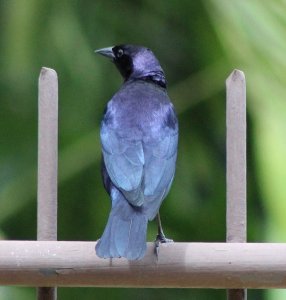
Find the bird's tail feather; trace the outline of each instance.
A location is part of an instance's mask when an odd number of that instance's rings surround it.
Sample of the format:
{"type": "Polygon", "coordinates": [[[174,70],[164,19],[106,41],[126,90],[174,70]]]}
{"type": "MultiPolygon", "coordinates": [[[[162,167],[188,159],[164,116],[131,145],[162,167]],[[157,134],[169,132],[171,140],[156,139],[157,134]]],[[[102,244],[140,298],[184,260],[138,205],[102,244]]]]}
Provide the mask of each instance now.
{"type": "Polygon", "coordinates": [[[124,257],[130,260],[134,260],[141,259],[144,255],[146,251],[146,235],[148,219],[147,216],[143,213],[141,208],[131,206],[120,192],[119,192],[111,210],[108,221],[102,236],[96,245],[96,253],[99,257],[106,258],[124,257]]]}

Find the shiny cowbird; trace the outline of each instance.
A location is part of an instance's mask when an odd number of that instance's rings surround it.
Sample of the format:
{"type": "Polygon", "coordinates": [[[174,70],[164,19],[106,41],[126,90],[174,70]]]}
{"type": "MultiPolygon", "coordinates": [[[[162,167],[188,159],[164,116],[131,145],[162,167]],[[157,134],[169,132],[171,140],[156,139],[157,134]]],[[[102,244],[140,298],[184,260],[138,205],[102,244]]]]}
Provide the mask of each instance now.
{"type": "Polygon", "coordinates": [[[96,245],[96,254],[102,258],[124,257],[130,260],[142,259],[146,251],[146,241],[147,223],[157,216],[158,222],[158,232],[155,249],[158,256],[158,247],[160,242],[172,241],[166,239],[162,230],[159,212],[160,205],[168,193],[174,177],[177,153],[178,135],[178,122],[173,106],[167,94],[165,75],[158,61],[151,50],[145,47],[130,45],[120,45],[95,51],[111,59],[120,72],[124,79],[124,83],[119,90],[108,103],[105,112],[101,125],[100,135],[102,147],[102,175],[105,188],[111,198],[111,210],[108,221],[102,236],[96,245]]]}

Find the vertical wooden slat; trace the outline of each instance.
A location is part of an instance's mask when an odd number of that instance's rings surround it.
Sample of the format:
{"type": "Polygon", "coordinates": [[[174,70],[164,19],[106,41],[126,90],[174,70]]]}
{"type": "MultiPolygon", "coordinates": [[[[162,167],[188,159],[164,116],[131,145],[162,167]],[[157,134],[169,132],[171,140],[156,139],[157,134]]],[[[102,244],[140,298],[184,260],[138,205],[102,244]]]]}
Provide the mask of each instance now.
{"type": "MultiPolygon", "coordinates": [[[[38,182],[37,199],[38,203],[37,214],[37,239],[42,241],[44,240],[48,241],[57,240],[57,180],[58,158],[58,83],[57,74],[54,70],[47,68],[42,68],[39,79],[38,120],[38,182]]],[[[39,300],[55,300],[57,297],[57,293],[56,288],[40,287],[38,290],[37,296],[39,300]]]]}
{"type": "MultiPolygon", "coordinates": [[[[227,147],[227,214],[226,218],[227,226],[227,242],[235,243],[236,242],[246,242],[247,237],[246,224],[247,219],[246,218],[247,213],[246,208],[246,90],[245,77],[243,72],[239,70],[234,70],[226,80],[227,97],[226,104],[227,147]]],[[[228,292],[228,300],[247,300],[247,289],[230,289],[228,292]]]]}

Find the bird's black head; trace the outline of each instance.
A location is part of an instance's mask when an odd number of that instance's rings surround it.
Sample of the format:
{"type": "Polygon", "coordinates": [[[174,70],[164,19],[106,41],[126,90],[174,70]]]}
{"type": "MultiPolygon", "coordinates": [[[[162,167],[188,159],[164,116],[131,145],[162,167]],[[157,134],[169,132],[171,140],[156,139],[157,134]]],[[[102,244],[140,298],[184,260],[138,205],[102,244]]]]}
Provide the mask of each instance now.
{"type": "Polygon", "coordinates": [[[109,58],[114,62],[121,74],[125,80],[134,79],[138,79],[149,80],[154,82],[166,88],[166,82],[164,73],[157,59],[151,50],[147,48],[141,46],[129,45],[119,45],[117,46],[100,49],[95,52],[100,54],[109,58]]]}

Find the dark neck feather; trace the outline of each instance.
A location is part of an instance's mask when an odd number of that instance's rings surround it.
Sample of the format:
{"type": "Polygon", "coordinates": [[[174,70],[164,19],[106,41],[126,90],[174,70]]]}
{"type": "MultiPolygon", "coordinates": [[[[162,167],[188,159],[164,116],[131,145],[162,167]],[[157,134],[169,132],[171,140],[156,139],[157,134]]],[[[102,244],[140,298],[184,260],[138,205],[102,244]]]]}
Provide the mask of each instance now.
{"type": "Polygon", "coordinates": [[[160,85],[160,86],[165,88],[167,87],[167,83],[163,72],[162,71],[158,71],[156,72],[152,72],[147,75],[147,76],[142,78],[143,80],[150,81],[154,82],[156,84],[160,85]]]}
{"type": "Polygon", "coordinates": [[[164,73],[161,71],[152,71],[154,72],[149,72],[145,75],[138,77],[132,78],[132,76],[128,79],[137,80],[142,80],[146,81],[151,82],[160,86],[164,88],[168,87],[167,86],[167,84],[164,73]]]}

